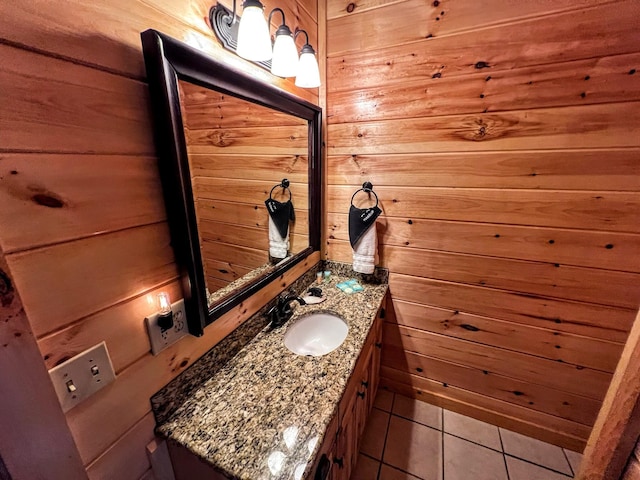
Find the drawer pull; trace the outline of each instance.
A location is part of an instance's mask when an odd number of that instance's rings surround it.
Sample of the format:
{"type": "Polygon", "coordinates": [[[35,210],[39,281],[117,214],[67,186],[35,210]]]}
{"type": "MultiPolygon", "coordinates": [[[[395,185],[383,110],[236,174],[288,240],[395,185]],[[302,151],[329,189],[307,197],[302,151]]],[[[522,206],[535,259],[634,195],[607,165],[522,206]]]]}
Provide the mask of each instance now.
{"type": "Polygon", "coordinates": [[[340,458],[335,458],[334,457],[333,462],[339,466],[339,468],[343,468],[344,466],[344,462],[342,457],[340,458]]]}
{"type": "Polygon", "coordinates": [[[361,385],[366,388],[368,388],[369,383],[367,382],[369,381],[361,381],[361,385]]]}
{"type": "Polygon", "coordinates": [[[382,343],[380,342],[376,342],[375,345],[375,347],[381,349],[382,347],[382,343]]]}
{"type": "Polygon", "coordinates": [[[365,392],[357,392],[357,396],[358,396],[364,399],[365,397],[365,392]]]}

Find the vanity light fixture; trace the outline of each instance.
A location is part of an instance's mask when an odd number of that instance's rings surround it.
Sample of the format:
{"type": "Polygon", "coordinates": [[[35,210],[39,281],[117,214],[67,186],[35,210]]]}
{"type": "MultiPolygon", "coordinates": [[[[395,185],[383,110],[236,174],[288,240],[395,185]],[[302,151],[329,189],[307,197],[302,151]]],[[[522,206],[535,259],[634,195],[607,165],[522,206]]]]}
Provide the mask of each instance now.
{"type": "Polygon", "coordinates": [[[210,9],[209,18],[213,31],[224,48],[234,52],[243,58],[253,61],[264,68],[270,70],[273,75],[284,77],[296,77],[295,85],[305,88],[315,88],[320,86],[320,78],[318,65],[315,55],[315,51],[309,43],[307,31],[296,29],[295,36],[286,24],[284,10],[275,7],[269,14],[267,23],[263,15],[264,7],[259,0],[243,0],[243,16],[236,15],[236,0],[233,0],[233,11],[218,3],[210,9]],[[282,23],[275,32],[273,46],[269,33],[269,28],[274,12],[279,12],[282,17],[282,23]],[[304,33],[306,41],[300,52],[300,59],[298,55],[295,40],[300,33],[304,33]]]}

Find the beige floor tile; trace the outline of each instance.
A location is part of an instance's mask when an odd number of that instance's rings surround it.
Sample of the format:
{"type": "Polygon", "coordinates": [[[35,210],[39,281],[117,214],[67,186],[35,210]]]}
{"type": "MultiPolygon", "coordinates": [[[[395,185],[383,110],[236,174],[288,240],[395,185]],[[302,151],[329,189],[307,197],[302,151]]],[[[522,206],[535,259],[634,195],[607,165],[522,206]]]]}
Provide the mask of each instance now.
{"type": "Polygon", "coordinates": [[[377,479],[380,462],[364,455],[360,454],[355,468],[351,475],[350,480],[375,480],[377,479]]]}
{"type": "Polygon", "coordinates": [[[419,478],[384,464],[382,464],[379,480],[420,480],[419,478]]]}
{"type": "Polygon", "coordinates": [[[498,452],[453,436],[445,434],[444,439],[444,476],[446,480],[466,480],[470,479],[479,480],[508,480],[503,454],[498,452]]]}
{"type": "Polygon", "coordinates": [[[383,462],[425,480],[442,480],[442,443],[441,432],[420,424],[392,415],[390,421],[386,445],[384,451],[383,462]]]}
{"type": "Polygon", "coordinates": [[[499,451],[502,451],[499,433],[497,427],[475,419],[448,410],[444,410],[444,420],[443,431],[499,451]]]}
{"type": "Polygon", "coordinates": [[[361,441],[360,451],[365,454],[378,460],[382,459],[382,455],[390,416],[389,413],[373,408],[368,418],[367,423],[361,441]]]}
{"type": "Polygon", "coordinates": [[[583,456],[581,453],[575,452],[570,450],[564,449],[566,455],[573,471],[573,474],[576,475],[582,460],[583,456]]]}
{"type": "Polygon", "coordinates": [[[374,407],[391,413],[391,410],[394,398],[394,393],[379,387],[374,403],[374,407]]]}
{"type": "Polygon", "coordinates": [[[393,413],[400,416],[437,429],[442,429],[442,408],[421,401],[396,394],[393,405],[393,413]]]}
{"type": "Polygon", "coordinates": [[[500,430],[505,453],[552,469],[571,476],[571,469],[561,448],[502,428],[500,430]]]}
{"type": "Polygon", "coordinates": [[[506,456],[510,480],[568,480],[570,477],[565,476],[555,472],[551,471],[539,466],[528,463],[519,459],[507,456],[506,456]]]}

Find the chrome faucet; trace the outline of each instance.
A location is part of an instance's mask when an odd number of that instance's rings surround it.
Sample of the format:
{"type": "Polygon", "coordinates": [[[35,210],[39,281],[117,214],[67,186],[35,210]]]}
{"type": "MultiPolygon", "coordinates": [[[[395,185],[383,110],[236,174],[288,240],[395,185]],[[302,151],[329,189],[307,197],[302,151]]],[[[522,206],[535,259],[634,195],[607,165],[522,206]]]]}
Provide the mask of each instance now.
{"type": "Polygon", "coordinates": [[[301,305],[306,305],[306,302],[299,296],[290,293],[278,298],[277,304],[272,308],[271,308],[267,314],[271,320],[270,324],[271,328],[278,328],[285,324],[293,315],[293,309],[290,304],[293,301],[297,301],[301,305]]]}

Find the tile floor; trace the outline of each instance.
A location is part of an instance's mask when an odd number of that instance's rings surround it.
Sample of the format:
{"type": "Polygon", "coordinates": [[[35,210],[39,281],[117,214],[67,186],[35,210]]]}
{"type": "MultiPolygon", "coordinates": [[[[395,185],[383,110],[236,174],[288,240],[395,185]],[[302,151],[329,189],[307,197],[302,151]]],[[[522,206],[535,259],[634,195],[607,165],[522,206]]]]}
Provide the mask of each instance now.
{"type": "Polygon", "coordinates": [[[573,477],[581,460],[582,455],[419,401],[380,389],[361,442],[361,449],[356,468],[350,480],[565,480],[573,477]]]}

